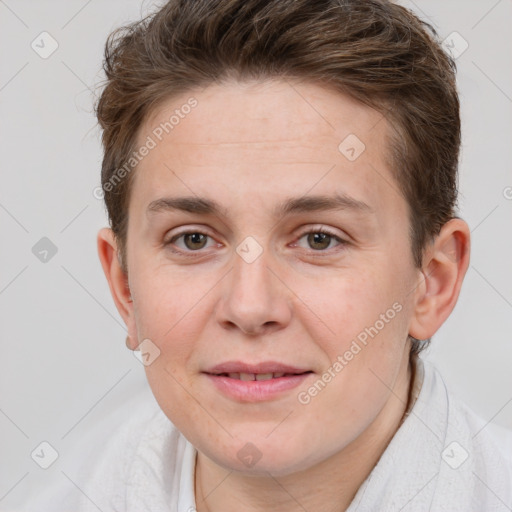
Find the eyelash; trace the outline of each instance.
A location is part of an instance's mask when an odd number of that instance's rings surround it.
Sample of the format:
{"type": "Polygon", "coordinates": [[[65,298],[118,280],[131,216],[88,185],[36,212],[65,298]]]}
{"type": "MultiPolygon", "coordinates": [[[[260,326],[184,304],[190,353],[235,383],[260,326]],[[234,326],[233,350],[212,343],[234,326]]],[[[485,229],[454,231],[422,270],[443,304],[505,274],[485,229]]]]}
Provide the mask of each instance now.
{"type": "MultiPolygon", "coordinates": [[[[173,243],[180,238],[187,235],[198,234],[206,235],[207,237],[212,238],[209,234],[198,230],[191,230],[176,234],[168,241],[163,244],[172,252],[181,256],[188,257],[195,257],[201,253],[201,249],[195,250],[197,251],[179,249],[179,250],[172,248],[173,243]]],[[[329,230],[323,227],[318,227],[320,228],[310,229],[302,233],[298,236],[297,241],[309,234],[314,234],[321,233],[329,236],[338,242],[338,246],[344,246],[348,244],[348,242],[329,230]]],[[[332,248],[330,249],[317,250],[311,249],[314,256],[322,257],[326,255],[325,253],[332,251],[332,248]]]]}

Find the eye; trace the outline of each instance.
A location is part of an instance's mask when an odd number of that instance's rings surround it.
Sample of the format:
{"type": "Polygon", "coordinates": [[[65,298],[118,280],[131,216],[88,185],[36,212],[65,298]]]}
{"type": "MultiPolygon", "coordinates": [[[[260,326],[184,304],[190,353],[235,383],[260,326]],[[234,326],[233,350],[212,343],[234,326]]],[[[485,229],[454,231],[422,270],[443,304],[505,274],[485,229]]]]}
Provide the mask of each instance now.
{"type": "Polygon", "coordinates": [[[169,245],[175,245],[183,251],[188,252],[192,251],[193,252],[197,251],[206,247],[207,241],[210,237],[206,234],[198,231],[191,232],[184,232],[180,234],[175,235],[169,240],[164,244],[169,245]],[[183,245],[175,243],[182,238],[183,245]]]}
{"type": "Polygon", "coordinates": [[[324,228],[318,228],[320,229],[311,230],[304,233],[299,237],[299,241],[304,238],[306,238],[306,241],[309,247],[313,249],[317,252],[326,250],[332,248],[331,244],[334,240],[339,243],[336,245],[343,245],[348,243],[335,234],[324,228]]]}
{"type": "MultiPolygon", "coordinates": [[[[165,244],[172,252],[183,254],[183,253],[200,252],[200,250],[215,245],[212,237],[205,233],[198,231],[188,231],[173,235],[165,244]],[[210,245],[208,245],[208,239],[212,239],[210,245]],[[172,246],[178,247],[176,251],[172,246]]],[[[293,245],[298,245],[306,249],[312,249],[316,252],[322,252],[326,251],[334,246],[345,245],[348,243],[334,233],[322,227],[304,232],[293,245]],[[299,243],[302,239],[306,239],[307,247],[299,243]]]]}

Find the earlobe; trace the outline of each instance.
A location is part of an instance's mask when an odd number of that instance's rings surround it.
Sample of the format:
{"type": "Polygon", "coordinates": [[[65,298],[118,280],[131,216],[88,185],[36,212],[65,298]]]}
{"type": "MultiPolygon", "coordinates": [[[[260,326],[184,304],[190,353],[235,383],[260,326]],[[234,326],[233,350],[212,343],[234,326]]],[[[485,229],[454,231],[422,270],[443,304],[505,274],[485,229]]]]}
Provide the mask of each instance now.
{"type": "Polygon", "coordinates": [[[111,229],[107,228],[102,228],[98,234],[97,239],[97,245],[99,258],[111,292],[116,307],[124,321],[127,327],[131,345],[137,346],[137,339],[133,315],[133,304],[127,276],[120,264],[118,256],[118,249],[115,237],[111,229]]]}
{"type": "Polygon", "coordinates": [[[451,219],[443,227],[438,235],[425,252],[424,263],[421,272],[422,282],[419,286],[414,309],[414,313],[408,334],[418,339],[426,339],[431,337],[445,321],[452,311],[457,301],[465,274],[469,264],[470,234],[468,225],[461,219],[451,219]]]}

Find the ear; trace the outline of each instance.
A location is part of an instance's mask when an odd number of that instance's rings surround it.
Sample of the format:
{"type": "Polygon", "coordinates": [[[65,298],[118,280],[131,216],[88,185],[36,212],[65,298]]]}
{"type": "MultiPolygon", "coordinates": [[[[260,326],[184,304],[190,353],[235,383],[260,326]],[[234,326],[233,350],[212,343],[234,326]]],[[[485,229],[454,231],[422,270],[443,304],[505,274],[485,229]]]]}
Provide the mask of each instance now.
{"type": "Polygon", "coordinates": [[[414,313],[408,333],[415,338],[422,340],[430,338],[439,328],[451,313],[457,301],[464,277],[469,265],[470,241],[470,233],[468,225],[462,220],[457,218],[449,221],[444,225],[435,239],[425,252],[421,273],[421,281],[416,291],[414,313]]]}
{"type": "Polygon", "coordinates": [[[129,286],[128,277],[121,267],[119,260],[117,243],[114,234],[110,228],[104,228],[99,231],[97,238],[97,245],[99,257],[102,267],[108,282],[113,299],[118,311],[126,324],[128,333],[127,346],[134,351],[138,345],[136,326],[134,321],[133,302],[129,286]]]}

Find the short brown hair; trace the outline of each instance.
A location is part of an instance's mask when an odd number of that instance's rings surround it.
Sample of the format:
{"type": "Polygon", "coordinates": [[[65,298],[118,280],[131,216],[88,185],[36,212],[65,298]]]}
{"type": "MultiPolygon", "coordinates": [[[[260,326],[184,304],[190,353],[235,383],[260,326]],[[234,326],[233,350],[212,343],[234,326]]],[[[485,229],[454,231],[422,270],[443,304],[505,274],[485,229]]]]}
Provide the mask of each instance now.
{"type": "Polygon", "coordinates": [[[391,128],[386,159],[409,206],[411,247],[415,263],[420,268],[424,247],[449,219],[453,218],[457,192],[457,171],[460,141],[459,101],[455,81],[455,62],[443,49],[434,28],[403,7],[386,0],[171,0],[154,13],[140,21],[115,30],[106,41],[104,67],[106,83],[96,107],[96,113],[103,132],[104,157],[102,167],[102,185],[110,222],[124,260],[132,173],[114,186],[106,187],[115,172],[124,165],[133,151],[141,125],[162,101],[195,88],[233,78],[242,81],[287,78],[319,83],[336,89],[374,108],[385,116],[391,128]]]}

